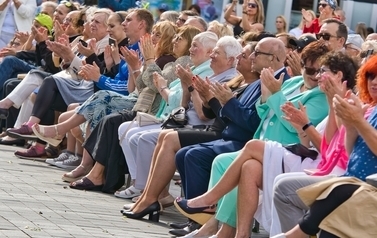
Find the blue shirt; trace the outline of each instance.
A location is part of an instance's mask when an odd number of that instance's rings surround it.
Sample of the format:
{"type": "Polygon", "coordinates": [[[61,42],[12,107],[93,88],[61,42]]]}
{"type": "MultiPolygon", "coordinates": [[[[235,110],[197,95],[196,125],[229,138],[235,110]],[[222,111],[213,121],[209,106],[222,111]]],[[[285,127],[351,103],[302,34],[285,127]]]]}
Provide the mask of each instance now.
{"type": "MultiPolygon", "coordinates": [[[[101,75],[98,82],[96,83],[98,87],[102,90],[108,90],[113,91],[119,93],[123,95],[127,95],[129,94],[128,89],[128,75],[129,75],[127,63],[125,61],[121,60],[119,67],[119,71],[117,75],[113,79],[104,75],[101,75]]],[[[138,42],[127,48],[137,51],[139,50],[139,46],[138,42]]]]}
{"type": "MultiPolygon", "coordinates": [[[[365,181],[367,176],[372,174],[377,173],[377,157],[369,148],[362,137],[359,135],[356,140],[352,153],[350,155],[348,164],[346,172],[343,176],[350,176],[358,178],[365,181]]],[[[371,114],[368,119],[368,121],[373,127],[377,129],[377,106],[371,114]]]]}

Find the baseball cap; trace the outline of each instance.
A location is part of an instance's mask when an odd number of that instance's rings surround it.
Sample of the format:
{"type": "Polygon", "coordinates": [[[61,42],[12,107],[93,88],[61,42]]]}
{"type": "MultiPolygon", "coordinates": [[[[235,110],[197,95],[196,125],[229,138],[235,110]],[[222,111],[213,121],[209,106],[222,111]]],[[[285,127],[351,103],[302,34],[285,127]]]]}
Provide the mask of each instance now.
{"type": "Polygon", "coordinates": [[[41,13],[37,15],[34,19],[35,20],[41,25],[42,25],[42,26],[47,28],[49,33],[50,33],[53,27],[53,19],[48,15],[41,13]]]}
{"type": "Polygon", "coordinates": [[[169,10],[169,6],[165,3],[162,3],[158,8],[158,10],[162,11],[160,12],[167,11],[169,10]]]}
{"type": "Polygon", "coordinates": [[[317,39],[311,36],[303,36],[298,39],[291,39],[289,40],[289,44],[290,44],[297,47],[297,50],[301,50],[306,47],[306,46],[312,42],[317,41],[317,39]]]}
{"type": "Polygon", "coordinates": [[[362,46],[362,45],[364,42],[364,41],[360,35],[358,34],[349,34],[347,38],[346,45],[351,44],[354,46],[352,47],[358,50],[361,50],[362,46]]]}

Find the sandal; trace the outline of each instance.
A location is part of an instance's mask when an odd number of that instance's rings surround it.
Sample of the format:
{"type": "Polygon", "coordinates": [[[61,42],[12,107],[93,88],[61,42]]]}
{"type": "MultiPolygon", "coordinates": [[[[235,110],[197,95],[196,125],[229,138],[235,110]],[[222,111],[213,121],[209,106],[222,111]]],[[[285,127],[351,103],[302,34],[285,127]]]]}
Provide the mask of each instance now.
{"type": "Polygon", "coordinates": [[[140,190],[136,189],[133,185],[122,191],[116,191],[114,194],[116,197],[123,198],[127,199],[136,197],[141,195],[141,194],[143,190],[140,190]]]}
{"type": "Polygon", "coordinates": [[[62,142],[62,139],[58,138],[59,136],[57,128],[57,125],[54,125],[55,133],[55,137],[53,138],[48,137],[44,136],[44,127],[39,127],[39,125],[38,124],[34,124],[32,127],[32,130],[33,132],[39,139],[44,141],[56,147],[62,142]],[[37,128],[38,126],[39,130],[38,132],[37,128]]]}
{"type": "Polygon", "coordinates": [[[96,185],[90,180],[86,177],[83,177],[83,178],[77,181],[70,183],[70,188],[74,189],[83,190],[100,191],[102,190],[103,186],[103,184],[99,185],[96,185]]]}
{"type": "Polygon", "coordinates": [[[82,178],[87,174],[88,174],[90,170],[88,172],[87,170],[83,165],[79,165],[77,168],[68,173],[66,173],[62,176],[62,180],[65,182],[70,182],[68,183],[74,182],[81,179],[82,178]],[[84,173],[84,174],[77,176],[77,177],[73,175],[74,171],[77,171],[75,170],[79,168],[83,168],[85,172],[84,173]]]}

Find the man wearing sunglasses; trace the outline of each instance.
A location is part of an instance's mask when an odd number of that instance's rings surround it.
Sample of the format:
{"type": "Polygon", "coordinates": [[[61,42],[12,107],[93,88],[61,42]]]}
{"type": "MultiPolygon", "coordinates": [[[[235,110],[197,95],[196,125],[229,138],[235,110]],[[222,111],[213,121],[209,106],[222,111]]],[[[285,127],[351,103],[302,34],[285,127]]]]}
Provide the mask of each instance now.
{"type": "Polygon", "coordinates": [[[320,31],[316,35],[317,40],[322,40],[326,41],[328,47],[333,51],[338,51],[343,50],[344,47],[348,37],[347,25],[336,19],[332,18],[330,19],[326,19],[321,27],[320,31]]]}

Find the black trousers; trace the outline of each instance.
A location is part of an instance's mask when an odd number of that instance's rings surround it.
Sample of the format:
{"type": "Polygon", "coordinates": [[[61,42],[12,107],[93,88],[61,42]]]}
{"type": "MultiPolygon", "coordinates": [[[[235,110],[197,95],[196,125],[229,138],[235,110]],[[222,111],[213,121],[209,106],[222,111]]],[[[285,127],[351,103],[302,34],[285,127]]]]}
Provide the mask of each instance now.
{"type": "Polygon", "coordinates": [[[125,181],[125,174],[128,173],[128,169],[122,149],[119,143],[118,130],[119,126],[124,122],[133,120],[137,113],[133,111],[123,111],[121,112],[112,114],[104,117],[92,132],[85,142],[83,146],[95,161],[105,167],[105,175],[106,181],[102,190],[104,192],[109,193],[113,193],[124,185],[125,181]]]}
{"type": "MultiPolygon", "coordinates": [[[[341,185],[333,189],[326,199],[320,200],[315,201],[312,205],[309,210],[299,221],[299,225],[303,232],[309,235],[316,235],[319,231],[319,225],[322,221],[324,219],[333,211],[340,205],[350,198],[355,191],[359,188],[359,185],[349,184],[344,184],[346,185],[341,185]]],[[[327,232],[323,232],[324,237],[337,237],[332,235],[327,232]]]]}
{"type": "Polygon", "coordinates": [[[39,124],[44,125],[53,125],[55,118],[55,111],[64,112],[67,110],[67,105],[63,99],[60,93],[56,83],[52,76],[47,76],[44,80],[38,92],[34,106],[31,115],[36,117],[41,120],[39,124]]]}

